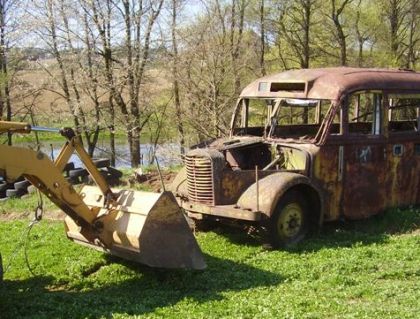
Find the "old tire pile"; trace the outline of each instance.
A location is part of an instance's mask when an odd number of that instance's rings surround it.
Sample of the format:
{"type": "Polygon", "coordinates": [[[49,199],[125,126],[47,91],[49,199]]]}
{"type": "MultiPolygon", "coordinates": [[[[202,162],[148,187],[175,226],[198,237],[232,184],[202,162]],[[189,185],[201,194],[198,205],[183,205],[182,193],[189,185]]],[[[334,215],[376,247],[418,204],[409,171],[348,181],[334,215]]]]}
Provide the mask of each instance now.
{"type": "MultiPolygon", "coordinates": [[[[110,166],[110,159],[94,159],[93,162],[98,169],[109,185],[114,186],[119,184],[122,176],[122,172],[110,166]]],[[[87,170],[83,168],[76,168],[72,167],[74,168],[69,170],[66,173],[67,180],[72,184],[75,185],[83,183],[92,184],[94,183],[93,178],[89,174],[87,170]]]]}
{"type": "MultiPolygon", "coordinates": [[[[0,202],[9,199],[7,198],[21,197],[29,193],[32,193],[35,189],[30,182],[21,177],[12,183],[8,183],[0,177],[0,202]]],[[[92,184],[93,180],[86,169],[82,168],[76,168],[73,162],[68,162],[64,168],[63,172],[67,180],[73,185],[84,183],[92,184]]],[[[110,166],[110,162],[109,159],[98,159],[93,161],[102,175],[111,186],[119,185],[122,172],[110,166]]]]}
{"type": "Polygon", "coordinates": [[[4,200],[4,199],[6,196],[6,190],[8,189],[9,185],[4,180],[0,180],[0,201],[4,200]]]}
{"type": "Polygon", "coordinates": [[[0,201],[4,201],[10,198],[16,197],[20,197],[28,193],[28,188],[31,184],[30,182],[26,180],[22,177],[19,177],[15,182],[11,183],[9,183],[4,180],[0,180],[0,201]]]}

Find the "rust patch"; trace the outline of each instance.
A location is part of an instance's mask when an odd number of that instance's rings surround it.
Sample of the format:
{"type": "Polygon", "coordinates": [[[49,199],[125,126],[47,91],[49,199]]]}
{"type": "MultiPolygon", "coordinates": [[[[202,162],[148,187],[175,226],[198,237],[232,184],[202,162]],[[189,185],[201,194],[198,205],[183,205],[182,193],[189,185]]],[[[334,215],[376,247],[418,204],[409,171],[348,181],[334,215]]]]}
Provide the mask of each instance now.
{"type": "MultiPolygon", "coordinates": [[[[292,70],[257,79],[245,88],[238,99],[231,123],[230,137],[214,140],[199,152],[204,156],[211,157],[217,153],[217,162],[224,161],[225,166],[213,167],[212,183],[214,199],[211,210],[216,211],[218,216],[230,217],[239,215],[223,213],[223,205],[233,205],[253,213],[258,211],[270,216],[275,204],[289,186],[288,175],[316,189],[324,208],[322,212],[324,220],[353,219],[365,218],[378,213],[389,207],[420,204],[420,93],[420,73],[404,70],[366,69],[343,67],[306,70],[292,70]],[[304,164],[294,153],[281,151],[287,148],[307,153],[307,160],[304,164]],[[259,119],[267,119],[265,124],[254,119],[257,114],[259,119]],[[265,108],[266,114],[252,113],[265,108]],[[258,167],[259,184],[254,171],[258,167]],[[286,113],[279,113],[283,106],[286,113]],[[295,178],[298,174],[302,179],[295,178]]],[[[194,210],[199,214],[206,215],[210,207],[194,210]]],[[[183,196],[183,203],[194,202],[194,197],[183,196]]]]}

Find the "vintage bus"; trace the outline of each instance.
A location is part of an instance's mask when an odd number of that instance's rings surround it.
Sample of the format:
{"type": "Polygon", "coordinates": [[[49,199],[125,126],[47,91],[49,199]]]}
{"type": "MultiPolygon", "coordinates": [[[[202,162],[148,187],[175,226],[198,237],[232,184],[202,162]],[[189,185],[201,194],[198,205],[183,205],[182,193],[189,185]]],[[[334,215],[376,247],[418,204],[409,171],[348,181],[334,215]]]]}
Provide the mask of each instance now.
{"type": "Polygon", "coordinates": [[[360,219],[374,215],[389,207],[412,205],[420,203],[419,179],[420,161],[420,74],[409,70],[370,69],[341,67],[314,69],[292,70],[258,79],[247,86],[241,93],[232,116],[230,136],[217,139],[204,146],[190,150],[186,155],[184,168],[175,179],[172,189],[188,216],[196,220],[243,221],[261,225],[267,229],[272,246],[288,245],[302,239],[311,227],[339,219],[360,219]]]}

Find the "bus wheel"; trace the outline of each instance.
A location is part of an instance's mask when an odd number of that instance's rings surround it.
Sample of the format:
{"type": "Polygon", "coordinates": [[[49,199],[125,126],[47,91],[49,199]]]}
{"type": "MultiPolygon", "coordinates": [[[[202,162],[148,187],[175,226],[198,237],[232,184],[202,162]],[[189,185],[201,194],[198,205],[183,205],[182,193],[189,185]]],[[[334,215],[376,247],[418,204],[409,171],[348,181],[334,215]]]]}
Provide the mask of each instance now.
{"type": "Polygon", "coordinates": [[[289,191],[280,199],[272,216],[270,219],[269,227],[270,243],[274,248],[285,247],[299,242],[304,238],[308,231],[308,211],[305,199],[296,191],[289,191]]]}

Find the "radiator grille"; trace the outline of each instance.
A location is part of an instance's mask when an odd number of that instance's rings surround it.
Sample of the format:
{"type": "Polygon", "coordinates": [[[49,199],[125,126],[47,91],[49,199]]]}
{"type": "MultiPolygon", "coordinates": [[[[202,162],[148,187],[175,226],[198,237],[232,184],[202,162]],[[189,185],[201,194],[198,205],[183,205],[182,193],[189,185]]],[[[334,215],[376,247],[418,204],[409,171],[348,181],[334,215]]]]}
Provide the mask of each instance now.
{"type": "Polygon", "coordinates": [[[212,163],[210,158],[198,156],[191,156],[186,155],[186,160],[187,182],[188,196],[191,201],[212,205],[214,205],[214,197],[213,174],[212,163]]]}

